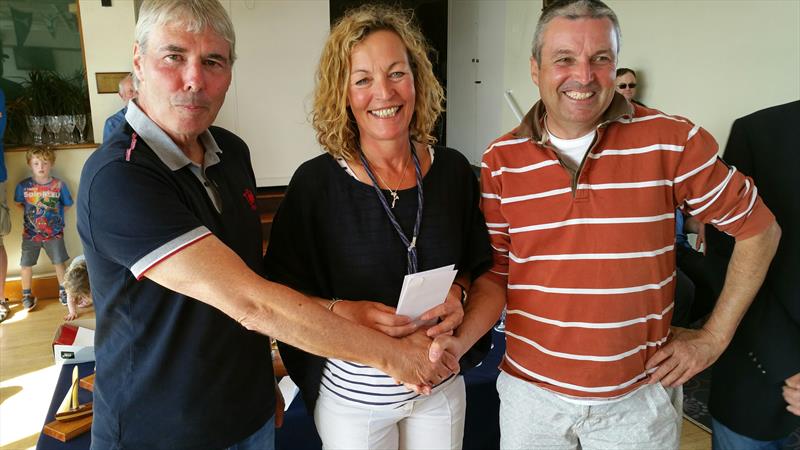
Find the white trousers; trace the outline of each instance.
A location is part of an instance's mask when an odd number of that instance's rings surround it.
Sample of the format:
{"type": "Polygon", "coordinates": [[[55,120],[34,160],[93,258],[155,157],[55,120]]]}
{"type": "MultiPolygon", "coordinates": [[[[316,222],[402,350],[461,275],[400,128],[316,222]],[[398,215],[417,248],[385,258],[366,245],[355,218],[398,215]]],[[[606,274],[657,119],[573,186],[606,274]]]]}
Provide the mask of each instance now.
{"type": "Polygon", "coordinates": [[[682,387],[665,388],[659,383],[643,386],[629,396],[606,404],[588,406],[568,402],[552,392],[502,372],[498,376],[497,387],[501,401],[500,412],[501,449],[515,450],[519,449],[646,450],[677,450],[680,442],[682,411],[682,387]]]}
{"type": "Polygon", "coordinates": [[[463,376],[457,376],[439,391],[429,396],[421,396],[399,407],[374,407],[348,404],[323,389],[317,401],[314,413],[315,423],[325,449],[368,449],[372,450],[407,449],[449,449],[460,450],[462,446],[466,405],[466,396],[463,376]]]}

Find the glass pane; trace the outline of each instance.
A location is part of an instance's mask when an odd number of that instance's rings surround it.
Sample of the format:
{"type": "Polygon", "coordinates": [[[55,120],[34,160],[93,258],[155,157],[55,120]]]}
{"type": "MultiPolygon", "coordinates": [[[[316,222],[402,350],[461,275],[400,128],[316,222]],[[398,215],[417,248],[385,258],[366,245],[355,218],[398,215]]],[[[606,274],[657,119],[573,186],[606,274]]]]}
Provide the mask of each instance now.
{"type": "MultiPolygon", "coordinates": [[[[34,133],[29,132],[28,125],[31,121],[27,116],[72,116],[89,113],[88,93],[83,62],[77,5],[76,0],[3,0],[0,4],[0,50],[2,54],[2,70],[0,74],[0,87],[5,92],[9,119],[5,137],[6,143],[24,145],[33,143],[34,133]]],[[[44,144],[60,143],[52,134],[44,134],[44,144]],[[47,137],[55,139],[48,142],[47,137]]],[[[77,139],[64,133],[59,140],[66,142],[77,139]]]]}

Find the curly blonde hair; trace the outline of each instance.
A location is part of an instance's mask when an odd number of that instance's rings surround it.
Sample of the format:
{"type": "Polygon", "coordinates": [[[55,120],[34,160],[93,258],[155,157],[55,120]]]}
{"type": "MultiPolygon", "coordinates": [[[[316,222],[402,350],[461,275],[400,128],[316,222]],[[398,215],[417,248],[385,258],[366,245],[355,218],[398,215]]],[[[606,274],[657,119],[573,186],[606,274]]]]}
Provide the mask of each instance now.
{"type": "Polygon", "coordinates": [[[26,160],[27,164],[30,164],[31,160],[35,157],[43,161],[50,162],[51,164],[55,164],[56,156],[55,152],[51,148],[47,147],[32,147],[27,150],[26,155],[26,160]]]}
{"type": "Polygon", "coordinates": [[[359,134],[356,122],[347,105],[348,90],[350,81],[350,58],[353,47],[362,41],[373,32],[381,30],[391,31],[398,35],[406,47],[415,85],[415,110],[409,127],[412,139],[423,144],[433,144],[436,140],[431,133],[438,118],[443,110],[444,92],[434,74],[428,55],[430,48],[418,27],[414,22],[411,12],[384,5],[367,4],[347,12],[333,27],[323,50],[318,67],[311,120],[319,143],[330,155],[352,161],[357,157],[359,150],[359,134]]]}
{"type": "Polygon", "coordinates": [[[70,297],[77,298],[91,298],[91,293],[89,277],[85,259],[83,259],[72,263],[64,274],[63,285],[65,290],[70,297]]]}

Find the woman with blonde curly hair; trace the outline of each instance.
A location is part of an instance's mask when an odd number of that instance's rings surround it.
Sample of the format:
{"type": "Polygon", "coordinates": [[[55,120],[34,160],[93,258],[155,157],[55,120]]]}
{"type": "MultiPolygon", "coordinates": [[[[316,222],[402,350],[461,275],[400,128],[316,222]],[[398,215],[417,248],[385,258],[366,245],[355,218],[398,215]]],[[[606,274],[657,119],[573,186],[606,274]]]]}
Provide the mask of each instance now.
{"type": "MultiPolygon", "coordinates": [[[[303,164],[294,175],[274,221],[265,261],[270,278],[321,298],[322,305],[345,318],[396,337],[410,335],[427,341],[442,333],[449,333],[460,324],[470,282],[489,267],[491,256],[486,225],[478,207],[479,193],[477,182],[466,159],[455,150],[435,145],[432,129],[443,108],[443,90],[433,74],[426,41],[408,12],[380,5],[366,5],[348,12],[333,28],[320,58],[312,117],[312,122],[325,153],[303,164]],[[444,302],[425,313],[420,320],[438,319],[436,326],[426,327],[394,313],[405,275],[454,264],[459,272],[444,302]]],[[[401,386],[380,370],[342,360],[320,358],[279,343],[281,354],[288,371],[300,387],[309,412],[313,414],[324,448],[462,448],[466,392],[459,372],[477,364],[488,350],[488,334],[441,382],[423,386],[401,386]]]]}

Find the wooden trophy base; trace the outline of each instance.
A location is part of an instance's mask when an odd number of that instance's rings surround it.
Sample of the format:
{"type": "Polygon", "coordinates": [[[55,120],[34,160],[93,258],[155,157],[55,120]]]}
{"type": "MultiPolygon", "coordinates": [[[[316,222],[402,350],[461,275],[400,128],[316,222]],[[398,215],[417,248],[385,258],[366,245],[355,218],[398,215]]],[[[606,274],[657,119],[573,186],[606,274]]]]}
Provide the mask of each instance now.
{"type": "Polygon", "coordinates": [[[94,372],[92,374],[80,379],[79,384],[80,387],[87,390],[91,392],[93,392],[93,387],[95,376],[94,372]]]}
{"type": "Polygon", "coordinates": [[[89,415],[81,418],[69,421],[59,421],[55,420],[45,425],[43,429],[43,433],[62,442],[66,442],[90,430],[92,425],[93,415],[89,415]]]}

